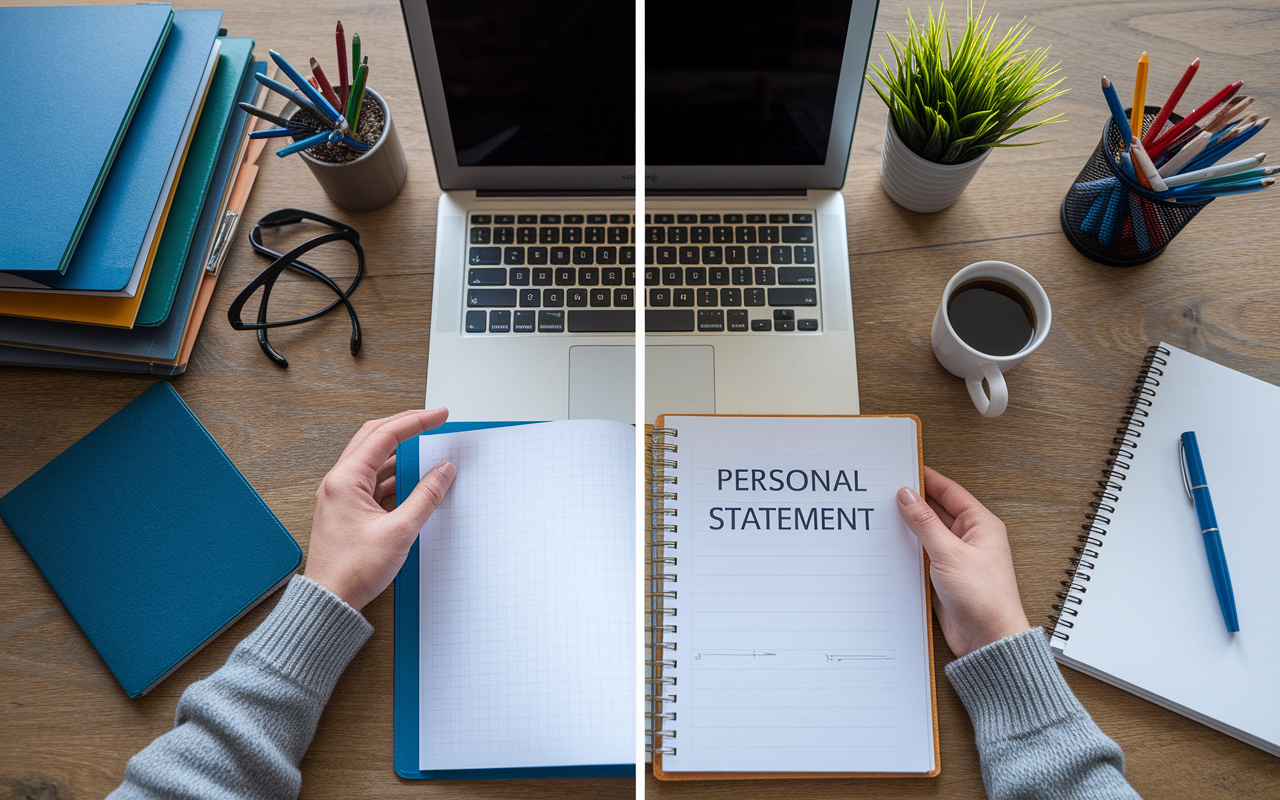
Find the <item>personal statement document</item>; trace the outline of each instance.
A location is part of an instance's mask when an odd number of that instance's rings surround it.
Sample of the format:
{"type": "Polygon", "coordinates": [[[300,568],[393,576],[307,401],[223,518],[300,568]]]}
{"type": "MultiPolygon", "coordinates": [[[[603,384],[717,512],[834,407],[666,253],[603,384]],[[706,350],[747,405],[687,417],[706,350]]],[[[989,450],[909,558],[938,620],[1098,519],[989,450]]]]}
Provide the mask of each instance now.
{"type": "Polygon", "coordinates": [[[665,551],[677,560],[663,569],[676,577],[665,588],[675,591],[663,641],[676,645],[663,656],[676,663],[661,674],[676,680],[662,689],[676,700],[664,704],[664,728],[677,734],[663,739],[662,772],[933,773],[937,766],[928,598],[921,545],[899,517],[894,496],[903,485],[919,491],[921,468],[918,422],[914,417],[753,417],[665,416],[670,466],[666,523],[676,526],[663,537],[676,543],[665,551]]]}

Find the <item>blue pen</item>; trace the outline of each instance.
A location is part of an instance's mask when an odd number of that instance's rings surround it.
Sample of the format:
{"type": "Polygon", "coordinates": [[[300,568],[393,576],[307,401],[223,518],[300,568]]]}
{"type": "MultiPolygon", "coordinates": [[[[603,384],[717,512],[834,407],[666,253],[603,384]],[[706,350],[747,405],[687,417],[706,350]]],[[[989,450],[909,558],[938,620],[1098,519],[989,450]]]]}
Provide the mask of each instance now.
{"type": "Polygon", "coordinates": [[[1129,150],[1129,143],[1131,127],[1127,116],[1114,87],[1107,77],[1103,76],[1101,80],[1102,89],[1115,123],[1120,131],[1124,151],[1129,150]]]}
{"type": "Polygon", "coordinates": [[[270,78],[263,74],[254,72],[254,77],[260,84],[305,108],[313,112],[318,117],[324,116],[305,96],[283,84],[270,78]]]}
{"type": "Polygon", "coordinates": [[[1185,485],[1189,498],[1194,502],[1202,533],[1215,589],[1228,631],[1239,632],[1239,626],[1231,582],[1219,531],[1211,500],[1195,432],[1183,432],[1180,438],[1179,453],[1185,485]]]}
{"type": "Polygon", "coordinates": [[[328,119],[337,125],[340,130],[345,132],[348,128],[345,118],[335,110],[331,104],[294,68],[278,53],[273,50],[269,50],[269,54],[276,64],[316,107],[321,110],[328,119]]]}
{"type": "Polygon", "coordinates": [[[276,155],[282,157],[315,146],[323,144],[329,141],[333,132],[325,131],[295,142],[276,150],[276,155]]]}

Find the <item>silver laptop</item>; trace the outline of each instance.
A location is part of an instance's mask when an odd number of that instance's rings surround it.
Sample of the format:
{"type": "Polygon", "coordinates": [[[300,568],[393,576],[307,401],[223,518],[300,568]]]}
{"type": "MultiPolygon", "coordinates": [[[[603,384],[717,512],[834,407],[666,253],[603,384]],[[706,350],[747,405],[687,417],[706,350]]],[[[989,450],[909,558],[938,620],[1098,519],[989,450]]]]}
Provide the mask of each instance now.
{"type": "Polygon", "coordinates": [[[633,4],[591,0],[528,3],[458,0],[401,0],[442,194],[438,209],[425,407],[448,406],[455,421],[599,418],[635,423],[635,334],[637,274],[634,209],[635,30],[633,4]]]}
{"type": "Polygon", "coordinates": [[[841,196],[877,8],[876,0],[811,0],[803,4],[646,0],[646,217],[643,242],[646,333],[645,422],[670,413],[857,414],[859,407],[845,207],[841,196]]]}

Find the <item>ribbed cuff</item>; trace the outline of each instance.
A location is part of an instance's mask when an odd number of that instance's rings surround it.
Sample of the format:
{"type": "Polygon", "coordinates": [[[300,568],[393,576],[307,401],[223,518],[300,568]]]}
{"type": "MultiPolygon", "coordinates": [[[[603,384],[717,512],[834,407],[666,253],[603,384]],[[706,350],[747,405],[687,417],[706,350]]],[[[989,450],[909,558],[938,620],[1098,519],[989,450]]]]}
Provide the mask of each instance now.
{"type": "Polygon", "coordinates": [[[996,741],[1037,730],[1077,715],[1086,713],[1064,680],[1053,658],[1042,628],[1036,627],[987,645],[947,665],[945,673],[967,709],[979,741],[996,741]]]}
{"type": "Polygon", "coordinates": [[[273,612],[238,647],[269,665],[291,680],[326,699],[350,661],[373,633],[373,627],[361,614],[328,590],[302,575],[294,575],[273,612]]]}

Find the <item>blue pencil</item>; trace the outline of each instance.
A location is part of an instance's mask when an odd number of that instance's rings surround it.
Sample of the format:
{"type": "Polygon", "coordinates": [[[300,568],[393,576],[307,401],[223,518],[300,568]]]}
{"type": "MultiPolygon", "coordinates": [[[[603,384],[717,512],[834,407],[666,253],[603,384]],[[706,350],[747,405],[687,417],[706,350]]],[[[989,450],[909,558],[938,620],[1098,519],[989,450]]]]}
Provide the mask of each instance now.
{"type": "Polygon", "coordinates": [[[1112,84],[1107,77],[1103,76],[1101,80],[1102,89],[1114,120],[1121,134],[1121,138],[1125,151],[1129,149],[1129,142],[1130,134],[1125,132],[1130,130],[1130,124],[1119,98],[1112,84]]]}
{"type": "Polygon", "coordinates": [[[1265,124],[1258,124],[1230,140],[1217,146],[1211,151],[1207,148],[1183,168],[1182,172],[1192,171],[1206,167],[1215,163],[1255,135],[1263,128],[1265,124]]]}
{"type": "Polygon", "coordinates": [[[330,139],[331,132],[325,131],[277,149],[276,154],[279,157],[283,157],[293,153],[326,143],[330,139]]]}
{"type": "Polygon", "coordinates": [[[1151,250],[1146,225],[1141,206],[1142,200],[1135,194],[1129,193],[1129,200],[1130,215],[1133,221],[1133,230],[1139,253],[1145,253],[1151,250]]]}
{"type": "Polygon", "coordinates": [[[1096,197],[1082,222],[1080,227],[1082,232],[1091,233],[1098,226],[1109,199],[1109,195],[1105,193],[1101,193],[1096,197]]]}
{"type": "Polygon", "coordinates": [[[324,96],[318,91],[294,68],[278,53],[273,50],[269,50],[269,54],[276,64],[303,93],[329,120],[345,131],[346,127],[345,117],[338,113],[324,96]]]}
{"type": "Polygon", "coordinates": [[[1201,198],[1216,197],[1256,192],[1276,183],[1274,178],[1258,178],[1243,181],[1212,186],[1193,185],[1173,190],[1176,198],[1180,200],[1192,197],[1201,198]]]}
{"type": "Polygon", "coordinates": [[[1121,201],[1125,193],[1121,188],[1114,189],[1109,198],[1107,207],[1102,220],[1099,238],[1103,244],[1109,245],[1113,238],[1115,230],[1121,224],[1121,201]]]}

